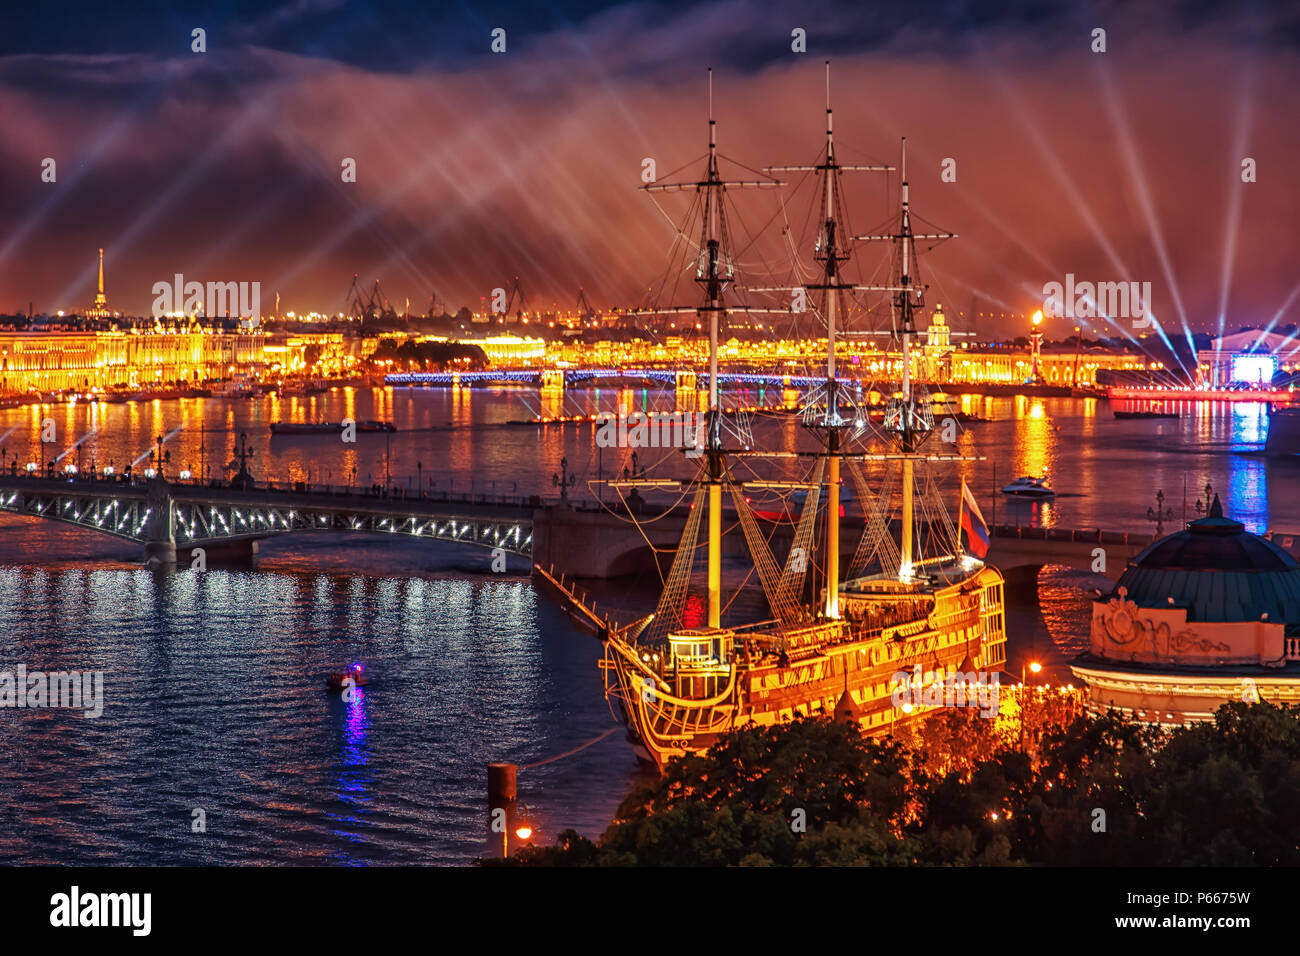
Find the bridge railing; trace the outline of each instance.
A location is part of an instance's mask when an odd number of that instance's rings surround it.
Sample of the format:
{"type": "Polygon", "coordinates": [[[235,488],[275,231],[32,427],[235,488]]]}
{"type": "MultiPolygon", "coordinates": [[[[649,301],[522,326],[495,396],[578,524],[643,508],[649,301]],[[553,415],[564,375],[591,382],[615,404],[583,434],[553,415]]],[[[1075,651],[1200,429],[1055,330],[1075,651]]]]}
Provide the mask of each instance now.
{"type": "Polygon", "coordinates": [[[1095,529],[1082,530],[1058,528],[1024,527],[1002,525],[992,528],[992,537],[1026,540],[1066,542],[1085,544],[1090,543],[1132,545],[1146,545],[1151,543],[1153,537],[1150,532],[1118,532],[1095,529]]]}
{"type": "MultiPolygon", "coordinates": [[[[229,481],[167,478],[166,485],[175,490],[190,489],[220,493],[252,493],[289,494],[328,497],[346,497],[404,501],[530,508],[544,507],[558,502],[538,495],[526,495],[424,490],[420,492],[399,485],[385,486],[381,485],[361,486],[298,481],[256,481],[247,489],[233,486],[229,481]]],[[[90,489],[108,493],[121,488],[146,489],[152,480],[141,475],[102,477],[83,475],[50,477],[19,473],[0,473],[0,485],[7,487],[29,487],[46,491],[67,492],[90,489]]]]}

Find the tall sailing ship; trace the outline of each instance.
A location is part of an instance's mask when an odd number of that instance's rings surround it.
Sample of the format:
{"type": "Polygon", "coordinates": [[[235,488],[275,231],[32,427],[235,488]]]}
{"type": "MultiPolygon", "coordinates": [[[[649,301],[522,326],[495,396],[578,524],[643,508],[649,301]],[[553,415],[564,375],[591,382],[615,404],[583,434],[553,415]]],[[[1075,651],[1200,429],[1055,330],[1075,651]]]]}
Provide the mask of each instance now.
{"type": "MultiPolygon", "coordinates": [[[[706,441],[696,474],[681,484],[692,505],[654,614],[622,626],[598,615],[568,583],[539,567],[537,574],[566,603],[576,624],[602,639],[606,697],[616,706],[639,755],[661,769],[675,756],[703,752],[727,732],[821,714],[859,722],[868,733],[885,733],[934,709],[914,693],[898,704],[899,675],[920,675],[922,685],[942,684],[951,675],[997,670],[1006,662],[1002,575],[961,544],[962,527],[983,527],[977,507],[962,482],[962,516],[954,527],[928,470],[967,458],[924,449],[935,427],[932,406],[913,380],[910,342],[924,289],[915,276],[916,241],[952,238],[951,233],[916,234],[909,205],[904,142],[900,211],[890,232],[852,239],[893,243],[891,282],[883,286],[854,285],[843,278],[850,242],[840,234],[842,173],[893,170],[892,166],[840,165],[835,154],[828,68],[825,148],[816,165],[767,167],[767,178],[724,180],[719,171],[710,74],[709,144],[705,176],[697,182],[650,184],[646,191],[695,190],[700,201],[701,231],[693,276],[703,291],[703,305],[652,309],[656,314],[697,313],[709,322],[710,354],[706,441]],[[825,378],[802,401],[801,422],[818,440],[817,450],[774,452],[751,449],[752,437],[735,415],[723,415],[718,386],[718,328],[730,312],[791,314],[791,309],[757,309],[738,300],[723,197],[728,190],[782,186],[771,173],[800,171],[821,177],[815,255],[820,281],[803,284],[827,333],[825,378]],[[886,403],[882,432],[869,444],[870,418],[859,404],[859,384],[838,377],[835,354],[843,295],[884,292],[902,353],[901,384],[886,403]],[[724,520],[739,527],[771,613],[765,620],[722,626],[723,496],[731,500],[724,520]],[[749,504],[749,494],[777,489],[803,496],[785,562],[779,563],[749,504]],[[865,510],[861,540],[842,575],[840,488],[846,470],[865,510]],[[706,523],[707,618],[703,627],[689,626],[684,611],[691,586],[701,526],[706,523]],[[805,478],[792,482],[740,478],[736,466],[745,458],[794,458],[805,478]],[[873,490],[863,465],[877,462],[885,476],[873,490]],[[745,433],[728,449],[723,429],[745,433]],[[901,520],[892,520],[895,483],[901,508],[901,520]]],[[[677,487],[676,480],[632,477],[614,488],[677,487]]],[[[787,286],[747,292],[791,292],[787,286]]]]}

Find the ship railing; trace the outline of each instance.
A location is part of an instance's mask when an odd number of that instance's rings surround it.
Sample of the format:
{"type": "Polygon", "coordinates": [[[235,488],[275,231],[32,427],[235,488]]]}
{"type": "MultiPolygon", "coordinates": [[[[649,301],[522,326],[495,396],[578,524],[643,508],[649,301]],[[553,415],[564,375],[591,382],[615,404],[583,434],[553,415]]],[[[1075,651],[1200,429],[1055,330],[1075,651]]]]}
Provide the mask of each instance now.
{"type": "Polygon", "coordinates": [[[733,721],[734,710],[730,705],[722,706],[715,704],[687,704],[667,703],[665,707],[656,712],[651,719],[652,727],[655,734],[662,737],[677,737],[688,738],[695,734],[720,730],[730,726],[733,721]]]}
{"type": "Polygon", "coordinates": [[[852,639],[862,641],[878,640],[883,636],[884,628],[880,626],[872,626],[868,627],[859,627],[852,631],[852,639]]]}
{"type": "Polygon", "coordinates": [[[710,655],[705,656],[689,655],[676,655],[673,660],[673,665],[680,668],[693,671],[710,667],[725,668],[729,665],[719,660],[716,656],[710,655]]]}
{"type": "Polygon", "coordinates": [[[977,597],[973,599],[961,602],[957,607],[932,617],[933,626],[941,628],[961,620],[972,617],[978,617],[981,610],[981,600],[977,597]]]}
{"type": "Polygon", "coordinates": [[[1285,638],[1284,646],[1285,652],[1285,659],[1290,660],[1300,660],[1300,636],[1295,637],[1289,637],[1285,638]]]}
{"type": "Polygon", "coordinates": [[[924,632],[929,626],[928,617],[918,620],[889,626],[885,629],[889,632],[888,636],[894,639],[904,639],[924,632]]]}

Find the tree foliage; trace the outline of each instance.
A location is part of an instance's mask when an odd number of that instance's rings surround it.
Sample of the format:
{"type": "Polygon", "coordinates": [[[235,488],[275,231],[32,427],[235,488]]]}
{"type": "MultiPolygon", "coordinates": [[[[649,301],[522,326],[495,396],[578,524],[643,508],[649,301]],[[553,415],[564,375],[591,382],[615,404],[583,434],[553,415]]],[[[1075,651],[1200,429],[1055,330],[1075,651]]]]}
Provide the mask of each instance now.
{"type": "Polygon", "coordinates": [[[487,366],[487,357],[480,346],[466,343],[429,341],[419,342],[410,340],[397,344],[391,339],[381,339],[369,360],[372,364],[387,360],[395,363],[402,368],[413,366],[426,371],[435,370],[445,370],[452,367],[471,369],[481,369],[487,366]]]}
{"type": "Polygon", "coordinates": [[[734,733],[719,740],[707,754],[675,760],[655,783],[629,794],[609,829],[595,842],[567,830],[552,846],[523,849],[510,863],[565,866],[1036,865],[1198,866],[1202,865],[1300,865],[1300,706],[1230,703],[1220,708],[1213,721],[1165,732],[1112,713],[1096,716],[1056,708],[1056,725],[1041,725],[1031,747],[969,710],[948,710],[899,739],[865,737],[856,724],[815,718],[734,733]]]}

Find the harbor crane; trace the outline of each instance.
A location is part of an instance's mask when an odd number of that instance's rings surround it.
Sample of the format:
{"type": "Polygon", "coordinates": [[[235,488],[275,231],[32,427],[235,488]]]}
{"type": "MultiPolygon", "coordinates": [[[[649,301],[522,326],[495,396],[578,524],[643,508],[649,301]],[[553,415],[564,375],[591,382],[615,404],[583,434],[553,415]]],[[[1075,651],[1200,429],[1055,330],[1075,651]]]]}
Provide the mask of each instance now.
{"type": "Polygon", "coordinates": [[[585,295],[585,291],[581,286],[578,293],[576,305],[581,321],[584,326],[589,322],[594,322],[598,315],[597,311],[593,308],[585,295]]]}
{"type": "Polygon", "coordinates": [[[508,292],[504,312],[507,320],[513,309],[517,321],[521,321],[526,303],[526,297],[520,284],[519,277],[515,276],[511,287],[508,292]]]}
{"type": "Polygon", "coordinates": [[[355,273],[347,295],[347,307],[350,315],[354,315],[363,321],[367,319],[396,318],[395,310],[382,293],[379,280],[375,280],[368,296],[364,294],[359,282],[359,275],[355,273]]]}

